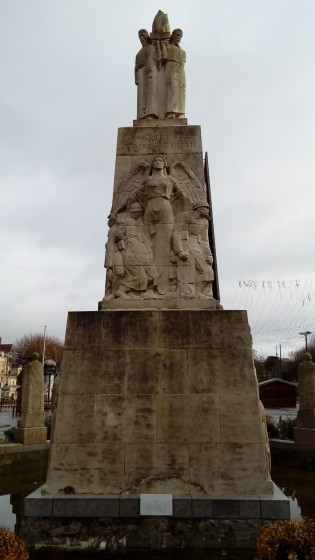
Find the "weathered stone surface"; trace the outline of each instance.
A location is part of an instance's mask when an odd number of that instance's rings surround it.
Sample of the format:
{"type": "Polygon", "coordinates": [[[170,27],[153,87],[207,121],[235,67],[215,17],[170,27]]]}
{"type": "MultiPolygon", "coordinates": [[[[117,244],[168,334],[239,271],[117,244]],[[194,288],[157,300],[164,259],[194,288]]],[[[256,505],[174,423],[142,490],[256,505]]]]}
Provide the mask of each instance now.
{"type": "Polygon", "coordinates": [[[220,347],[216,348],[211,345],[205,348],[196,347],[198,348],[188,350],[187,358],[188,392],[197,394],[204,393],[232,394],[237,396],[238,401],[242,403],[240,395],[255,394],[257,384],[255,376],[244,376],[242,371],[247,371],[252,369],[252,353],[250,348],[230,347],[232,348],[220,347]],[[198,362],[198,368],[195,367],[198,362]],[[216,374],[220,371],[220,375],[216,374]]]}
{"type": "Polygon", "coordinates": [[[179,491],[181,487],[184,495],[189,493],[189,451],[187,446],[183,445],[170,445],[168,442],[164,444],[158,443],[142,445],[140,443],[125,446],[125,487],[128,492],[137,492],[140,488],[142,493],[146,492],[153,493],[158,489],[164,493],[167,493],[166,488],[170,488],[171,493],[175,488],[179,491]]]}
{"type": "Polygon", "coordinates": [[[272,493],[273,488],[268,469],[264,446],[260,444],[236,443],[198,443],[189,445],[190,457],[191,457],[190,466],[191,494],[208,494],[212,496],[236,495],[249,496],[253,496],[263,493],[272,493]]]}
{"type": "Polygon", "coordinates": [[[21,418],[18,422],[18,426],[14,433],[14,439],[16,443],[31,444],[44,443],[47,439],[47,429],[44,425],[44,377],[43,366],[38,360],[39,355],[34,353],[30,362],[25,365],[22,374],[22,388],[21,411],[21,418]]]}
{"type": "Polygon", "coordinates": [[[155,349],[144,349],[140,352],[136,349],[128,349],[126,353],[126,390],[128,394],[154,394],[158,393],[175,394],[183,394],[187,393],[187,350],[182,348],[157,348],[155,349]]]}
{"type": "Polygon", "coordinates": [[[95,400],[95,441],[100,442],[115,442],[119,441],[123,443],[148,442],[156,441],[156,404],[153,395],[138,395],[133,396],[109,395],[96,395],[95,400]]]}
{"type": "Polygon", "coordinates": [[[189,394],[185,395],[165,395],[157,397],[157,409],[158,413],[157,428],[157,440],[160,442],[170,442],[175,446],[179,443],[192,443],[196,441],[207,443],[220,441],[220,422],[219,395],[200,395],[189,394]]]}
{"type": "Polygon", "coordinates": [[[244,408],[244,402],[238,394],[224,394],[220,396],[220,409],[221,443],[243,443],[257,444],[261,443],[262,435],[261,428],[259,404],[258,397],[255,390],[252,395],[246,395],[246,405],[244,408]]]}
{"type": "Polygon", "coordinates": [[[251,339],[245,312],[197,310],[140,310],[135,311],[81,312],[69,313],[54,439],[45,490],[50,494],[62,492],[68,487],[77,493],[107,494],[172,493],[174,497],[200,495],[225,496],[237,495],[252,496],[262,492],[272,494],[265,434],[262,428],[256,378],[250,354],[251,339]],[[240,395],[242,382],[245,394],[240,395]],[[117,376],[115,380],[115,364],[117,364],[117,376]],[[93,374],[96,383],[90,382],[93,374]]]}
{"type": "Polygon", "coordinates": [[[138,161],[139,155],[152,156],[156,154],[167,154],[170,164],[178,159],[182,159],[183,155],[188,156],[187,164],[190,168],[192,162],[199,165],[194,171],[200,181],[203,181],[202,168],[202,163],[198,161],[202,153],[201,128],[195,125],[189,126],[171,126],[168,121],[168,127],[161,129],[155,126],[149,125],[144,130],[140,127],[126,127],[118,129],[117,148],[117,156],[137,156],[126,160],[117,159],[115,174],[115,184],[118,184],[124,176],[128,174],[129,169],[138,161]]]}
{"type": "Polygon", "coordinates": [[[25,427],[23,428],[19,427],[15,428],[14,433],[14,441],[17,443],[22,443],[25,445],[29,445],[45,443],[47,440],[47,428],[43,426],[44,427],[29,427],[31,428],[25,427]]]}

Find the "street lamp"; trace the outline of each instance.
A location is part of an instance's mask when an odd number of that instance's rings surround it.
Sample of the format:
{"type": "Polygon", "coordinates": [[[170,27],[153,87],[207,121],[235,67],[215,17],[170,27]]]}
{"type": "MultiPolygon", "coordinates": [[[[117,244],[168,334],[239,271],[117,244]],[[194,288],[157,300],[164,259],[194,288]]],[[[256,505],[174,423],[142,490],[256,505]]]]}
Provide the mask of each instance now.
{"type": "Polygon", "coordinates": [[[311,331],[308,331],[304,332],[300,332],[299,334],[304,336],[305,338],[305,343],[306,353],[308,349],[307,344],[307,336],[310,334],[312,334],[311,331]]]}

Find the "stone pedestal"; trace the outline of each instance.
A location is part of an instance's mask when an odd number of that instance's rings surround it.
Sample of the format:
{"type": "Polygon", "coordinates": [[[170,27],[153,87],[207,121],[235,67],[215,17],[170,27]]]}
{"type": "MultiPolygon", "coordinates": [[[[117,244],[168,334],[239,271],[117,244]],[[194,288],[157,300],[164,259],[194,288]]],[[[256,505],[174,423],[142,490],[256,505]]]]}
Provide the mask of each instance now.
{"type": "Polygon", "coordinates": [[[309,428],[303,428],[297,427],[295,428],[294,429],[294,443],[298,445],[311,446],[315,447],[315,429],[309,428]]]}
{"type": "Polygon", "coordinates": [[[106,312],[69,312],[55,428],[45,486],[26,499],[23,536],[29,544],[36,541],[36,546],[60,546],[71,533],[71,547],[134,549],[246,547],[255,547],[255,537],[263,524],[270,520],[290,518],[289,501],[271,481],[269,473],[269,447],[264,419],[260,406],[251,350],[251,338],[246,312],[204,309],[112,310],[106,312]],[[167,517],[154,510],[159,495],[172,505],[167,517]],[[152,516],[141,514],[141,496],[152,500],[152,516]],[[69,527],[75,518],[75,532],[69,527]]]}
{"type": "Polygon", "coordinates": [[[258,398],[258,391],[251,350],[251,338],[246,312],[239,311],[183,310],[113,310],[105,312],[69,312],[55,429],[45,490],[49,494],[61,493],[138,495],[142,493],[170,493],[175,496],[211,496],[272,494],[273,489],[269,474],[269,450],[258,398]]]}
{"type": "Polygon", "coordinates": [[[22,386],[21,409],[21,418],[18,422],[18,426],[14,431],[14,440],[16,443],[29,444],[38,444],[45,443],[47,439],[47,429],[44,425],[44,373],[42,365],[38,360],[39,355],[34,353],[30,362],[27,363],[22,372],[22,386]]]}
{"type": "Polygon", "coordinates": [[[14,431],[14,441],[17,443],[21,443],[27,445],[46,443],[47,439],[47,427],[17,427],[14,431]]]}

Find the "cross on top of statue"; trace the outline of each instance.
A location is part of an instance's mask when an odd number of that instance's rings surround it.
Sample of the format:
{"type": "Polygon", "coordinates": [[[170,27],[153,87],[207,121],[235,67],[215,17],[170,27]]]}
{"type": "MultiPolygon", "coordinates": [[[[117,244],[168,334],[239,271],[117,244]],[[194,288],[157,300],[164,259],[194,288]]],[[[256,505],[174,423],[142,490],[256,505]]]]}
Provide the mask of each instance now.
{"type": "Polygon", "coordinates": [[[174,29],[171,34],[167,15],[160,10],[153,20],[152,33],[148,33],[147,29],[140,29],[138,34],[142,47],[136,56],[135,67],[135,82],[138,87],[137,92],[137,119],[183,119],[185,115],[185,91],[186,87],[184,66],[186,61],[186,52],[179,46],[184,32],[180,29],[174,29]]]}

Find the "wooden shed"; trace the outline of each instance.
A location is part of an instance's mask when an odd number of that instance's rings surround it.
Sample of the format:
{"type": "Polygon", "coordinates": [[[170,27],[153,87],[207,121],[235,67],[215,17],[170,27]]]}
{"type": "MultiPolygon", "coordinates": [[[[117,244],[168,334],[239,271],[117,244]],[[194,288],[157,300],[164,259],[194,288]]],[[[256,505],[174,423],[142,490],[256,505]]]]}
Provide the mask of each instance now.
{"type": "Polygon", "coordinates": [[[262,402],[265,408],[286,407],[295,407],[297,399],[297,384],[278,378],[274,378],[259,383],[259,395],[262,402]]]}

